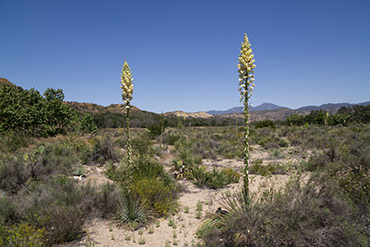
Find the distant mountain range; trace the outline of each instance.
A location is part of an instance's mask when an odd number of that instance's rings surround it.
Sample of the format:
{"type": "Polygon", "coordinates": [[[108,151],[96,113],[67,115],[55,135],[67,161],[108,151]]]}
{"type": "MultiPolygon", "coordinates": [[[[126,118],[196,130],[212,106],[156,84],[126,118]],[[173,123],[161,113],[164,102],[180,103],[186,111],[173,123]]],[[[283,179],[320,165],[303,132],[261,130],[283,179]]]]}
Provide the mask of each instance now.
{"type": "MultiPolygon", "coordinates": [[[[254,106],[250,106],[250,111],[264,111],[269,110],[267,111],[282,109],[288,107],[284,107],[280,106],[270,103],[264,103],[260,105],[255,107],[254,106]]],[[[212,115],[219,115],[237,113],[241,113],[243,112],[243,108],[241,107],[234,107],[224,111],[219,111],[213,110],[205,112],[212,115]]]]}
{"type": "MultiPolygon", "coordinates": [[[[269,103],[264,103],[256,107],[250,106],[250,110],[251,112],[262,111],[273,111],[283,109],[287,109],[298,112],[309,112],[313,110],[324,110],[329,112],[334,113],[340,109],[342,106],[347,107],[355,105],[364,105],[362,106],[370,105],[370,101],[366,101],[368,102],[357,103],[359,104],[341,103],[331,103],[325,104],[318,106],[313,105],[301,107],[296,109],[291,109],[287,107],[281,106],[275,104],[269,103]]],[[[206,113],[213,115],[217,115],[234,114],[243,113],[243,108],[241,107],[234,107],[227,110],[216,111],[216,110],[207,111],[206,113]]]]}
{"type": "MultiPolygon", "coordinates": [[[[255,107],[253,106],[250,107],[250,117],[251,121],[259,121],[267,119],[274,120],[283,120],[288,116],[295,113],[305,115],[309,114],[313,110],[324,110],[334,114],[343,106],[347,107],[357,105],[364,105],[362,106],[370,105],[370,101],[359,103],[358,104],[340,103],[330,103],[317,106],[313,105],[301,107],[296,109],[290,109],[290,108],[270,103],[264,103],[255,107]]],[[[214,110],[203,112],[189,113],[181,111],[168,112],[164,115],[174,115],[180,117],[186,118],[190,117],[195,118],[243,118],[243,107],[234,107],[227,110],[222,110],[218,111],[214,110]]],[[[106,107],[95,104],[88,103],[68,102],[64,102],[72,108],[82,113],[105,114],[113,113],[114,114],[122,114],[124,108],[122,104],[113,104],[106,107]]],[[[158,114],[141,110],[133,106],[132,112],[133,118],[144,119],[148,124],[152,123],[156,119],[160,117],[158,114]]],[[[0,77],[0,86],[5,84],[17,87],[8,80],[0,77]]]]}

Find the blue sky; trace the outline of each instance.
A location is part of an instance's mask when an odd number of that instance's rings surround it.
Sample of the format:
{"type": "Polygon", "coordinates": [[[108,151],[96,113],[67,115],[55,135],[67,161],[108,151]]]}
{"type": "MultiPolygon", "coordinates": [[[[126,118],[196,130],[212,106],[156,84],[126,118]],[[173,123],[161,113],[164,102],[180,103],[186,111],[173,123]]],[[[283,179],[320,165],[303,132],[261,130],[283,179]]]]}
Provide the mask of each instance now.
{"type": "Polygon", "coordinates": [[[120,76],[123,60],[127,60],[133,72],[134,84],[133,105],[145,110],[160,112],[179,110],[189,111],[222,110],[241,105],[239,101],[237,65],[239,52],[244,32],[249,37],[256,60],[256,86],[251,101],[254,105],[269,102],[293,108],[308,105],[343,102],[356,103],[370,101],[370,1],[289,0],[237,1],[212,0],[124,1],[64,0],[44,1],[0,0],[0,76],[26,89],[34,87],[41,92],[50,87],[63,89],[66,100],[106,105],[121,103],[120,76]]]}

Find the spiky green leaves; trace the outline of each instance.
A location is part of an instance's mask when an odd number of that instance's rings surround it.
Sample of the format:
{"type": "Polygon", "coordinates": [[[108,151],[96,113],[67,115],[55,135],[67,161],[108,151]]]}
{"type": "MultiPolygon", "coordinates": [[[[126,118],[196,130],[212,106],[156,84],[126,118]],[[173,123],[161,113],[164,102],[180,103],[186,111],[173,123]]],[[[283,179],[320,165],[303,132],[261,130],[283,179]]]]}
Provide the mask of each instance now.
{"type": "Polygon", "coordinates": [[[124,62],[123,68],[122,66],[121,80],[122,98],[127,107],[130,103],[132,99],[133,89],[133,85],[132,80],[133,82],[132,74],[131,70],[126,60],[124,62]]]}
{"type": "Polygon", "coordinates": [[[242,43],[239,58],[239,64],[237,65],[239,74],[239,83],[240,87],[239,89],[241,96],[241,101],[248,102],[244,100],[247,99],[247,100],[252,96],[252,92],[255,85],[254,82],[254,68],[257,66],[253,63],[255,62],[254,55],[252,52],[251,45],[246,34],[244,34],[244,40],[242,43]]]}

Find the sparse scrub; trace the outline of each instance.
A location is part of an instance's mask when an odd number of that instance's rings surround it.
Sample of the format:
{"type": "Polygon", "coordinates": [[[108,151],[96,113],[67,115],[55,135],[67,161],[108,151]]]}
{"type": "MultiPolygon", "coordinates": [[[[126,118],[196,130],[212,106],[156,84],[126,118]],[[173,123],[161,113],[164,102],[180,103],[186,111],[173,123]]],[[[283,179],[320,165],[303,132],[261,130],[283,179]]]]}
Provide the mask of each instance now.
{"type": "MultiPolygon", "coordinates": [[[[368,125],[360,128],[339,128],[325,127],[326,133],[314,126],[293,128],[284,130],[287,137],[300,136],[304,151],[308,148],[317,148],[318,150],[310,160],[299,166],[300,169],[308,169],[314,173],[307,184],[303,184],[301,180],[292,181],[283,192],[267,192],[262,195],[261,200],[252,202],[250,210],[246,213],[240,212],[231,214],[219,224],[207,228],[203,235],[207,246],[281,246],[289,243],[293,246],[311,246],[317,243],[328,246],[367,246],[370,233],[367,229],[369,224],[369,190],[370,172],[368,155],[370,146],[366,143],[369,138],[368,125]]],[[[288,170],[287,165],[262,165],[262,160],[258,160],[249,171],[264,174],[279,173],[280,167],[284,171],[288,170]]],[[[293,138],[291,140],[292,144],[296,145],[293,138]]]]}
{"type": "Polygon", "coordinates": [[[66,147],[60,144],[46,146],[41,145],[34,151],[29,154],[28,153],[22,154],[16,154],[15,157],[9,157],[1,161],[0,162],[0,188],[10,192],[15,193],[25,186],[26,182],[31,180],[46,181],[55,174],[67,174],[73,163],[77,162],[74,153],[70,147],[66,147]]]}
{"type": "Polygon", "coordinates": [[[362,228],[354,224],[354,215],[356,213],[350,205],[337,194],[332,194],[336,189],[336,185],[326,182],[315,183],[313,181],[302,187],[299,181],[290,185],[284,194],[265,194],[263,203],[253,203],[250,212],[234,214],[224,222],[224,226],[215,229],[207,234],[204,239],[206,240],[207,246],[281,246],[285,243],[289,242],[294,246],[306,246],[318,242],[333,246],[357,246],[362,242],[361,235],[358,230],[362,228]],[[219,239],[223,239],[221,244],[219,239]]]}

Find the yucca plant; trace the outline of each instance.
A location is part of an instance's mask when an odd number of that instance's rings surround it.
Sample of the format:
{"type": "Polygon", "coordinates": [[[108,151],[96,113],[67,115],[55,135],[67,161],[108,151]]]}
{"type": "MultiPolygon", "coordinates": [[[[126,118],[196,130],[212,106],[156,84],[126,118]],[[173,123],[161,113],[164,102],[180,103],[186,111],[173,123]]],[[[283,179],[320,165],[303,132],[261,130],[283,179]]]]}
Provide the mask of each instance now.
{"type": "Polygon", "coordinates": [[[133,230],[135,230],[141,227],[146,225],[152,218],[151,213],[145,208],[144,203],[143,203],[138,199],[133,197],[127,196],[126,195],[125,201],[119,204],[119,205],[116,212],[116,220],[117,218],[119,224],[123,225],[133,230]]]}
{"type": "Polygon", "coordinates": [[[249,205],[250,198],[249,197],[249,182],[248,178],[249,156],[249,145],[248,141],[249,133],[249,99],[252,95],[252,92],[255,85],[254,82],[254,68],[257,66],[253,63],[255,62],[254,55],[252,52],[251,45],[246,34],[244,34],[244,40],[242,43],[239,58],[239,64],[237,65],[239,74],[239,80],[241,100],[244,106],[244,153],[244,179],[243,192],[246,205],[249,205]]]}
{"type": "Polygon", "coordinates": [[[129,128],[129,117],[130,109],[131,105],[130,104],[132,99],[133,89],[133,83],[132,72],[126,60],[125,60],[122,68],[121,79],[122,98],[124,102],[126,111],[126,134],[127,154],[127,162],[130,167],[131,163],[131,149],[130,145],[129,128]]]}

